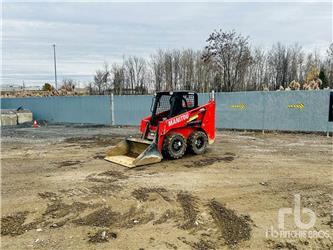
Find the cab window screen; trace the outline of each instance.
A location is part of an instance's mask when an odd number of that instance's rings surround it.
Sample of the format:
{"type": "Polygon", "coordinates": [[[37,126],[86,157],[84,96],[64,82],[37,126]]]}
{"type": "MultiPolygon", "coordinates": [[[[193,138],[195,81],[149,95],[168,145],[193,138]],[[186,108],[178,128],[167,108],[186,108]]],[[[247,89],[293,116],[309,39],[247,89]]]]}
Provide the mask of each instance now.
{"type": "Polygon", "coordinates": [[[186,101],[186,103],[185,105],[184,101],[183,103],[184,108],[185,106],[187,103],[187,107],[190,109],[195,108],[195,102],[194,95],[185,95],[183,96],[186,101]]]}
{"type": "Polygon", "coordinates": [[[170,96],[168,95],[162,95],[159,100],[159,101],[157,105],[156,114],[157,114],[170,110],[170,96]]]}

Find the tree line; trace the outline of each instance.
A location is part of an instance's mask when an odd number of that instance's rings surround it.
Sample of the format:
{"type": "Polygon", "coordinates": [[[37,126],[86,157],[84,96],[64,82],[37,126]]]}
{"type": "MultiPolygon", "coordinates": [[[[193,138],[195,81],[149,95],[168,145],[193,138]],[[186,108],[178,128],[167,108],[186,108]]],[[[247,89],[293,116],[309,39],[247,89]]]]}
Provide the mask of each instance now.
{"type": "Polygon", "coordinates": [[[133,56],[124,56],[123,62],[110,64],[105,62],[102,68],[97,70],[92,81],[89,85],[90,94],[107,94],[111,93],[118,94],[145,94],[163,90],[178,90],[183,89],[201,92],[207,92],[212,90],[229,92],[234,91],[301,89],[333,88],[333,42],[329,47],[325,55],[321,57],[317,51],[307,52],[297,43],[288,46],[278,42],[269,49],[249,46],[249,38],[234,31],[216,30],[206,39],[206,46],[200,50],[187,49],[159,50],[154,53],[148,58],[133,56]]]}

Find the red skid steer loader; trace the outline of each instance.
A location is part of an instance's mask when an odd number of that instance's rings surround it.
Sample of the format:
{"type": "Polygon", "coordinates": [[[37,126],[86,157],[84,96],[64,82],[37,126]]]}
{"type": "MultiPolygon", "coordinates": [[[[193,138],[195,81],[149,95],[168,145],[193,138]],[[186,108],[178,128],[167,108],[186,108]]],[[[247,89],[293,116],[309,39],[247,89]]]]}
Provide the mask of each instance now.
{"type": "Polygon", "coordinates": [[[185,153],[187,149],[195,154],[202,154],[205,150],[208,144],[212,144],[215,140],[215,103],[214,92],[212,92],[208,103],[198,106],[198,97],[197,93],[185,91],[174,91],[172,92],[157,92],[153,98],[151,109],[151,115],[141,120],[140,130],[141,134],[141,138],[134,138],[130,137],[112,147],[107,153],[105,160],[119,164],[130,168],[160,162],[164,156],[173,159],[181,158],[185,153]]]}

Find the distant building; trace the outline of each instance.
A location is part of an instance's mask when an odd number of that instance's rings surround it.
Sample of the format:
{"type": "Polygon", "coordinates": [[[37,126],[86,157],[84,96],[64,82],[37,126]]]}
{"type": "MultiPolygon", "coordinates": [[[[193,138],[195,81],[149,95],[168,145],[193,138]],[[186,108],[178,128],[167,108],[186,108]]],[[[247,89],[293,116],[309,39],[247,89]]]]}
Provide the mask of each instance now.
{"type": "Polygon", "coordinates": [[[38,85],[32,86],[24,86],[16,84],[2,84],[4,85],[0,85],[0,90],[3,91],[11,91],[9,92],[14,91],[14,92],[17,91],[30,90],[34,90],[36,91],[41,90],[41,86],[36,86],[38,85]]]}

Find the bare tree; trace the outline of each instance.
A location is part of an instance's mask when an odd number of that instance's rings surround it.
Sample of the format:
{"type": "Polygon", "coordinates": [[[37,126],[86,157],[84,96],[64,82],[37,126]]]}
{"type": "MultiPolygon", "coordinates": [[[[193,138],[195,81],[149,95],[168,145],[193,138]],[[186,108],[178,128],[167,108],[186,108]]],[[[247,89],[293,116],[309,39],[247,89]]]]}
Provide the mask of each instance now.
{"type": "Polygon", "coordinates": [[[74,91],[75,88],[77,84],[73,79],[63,79],[62,84],[60,88],[60,89],[68,91],[74,91]]]}
{"type": "Polygon", "coordinates": [[[251,63],[248,68],[248,73],[246,81],[248,83],[246,84],[248,90],[257,90],[262,89],[262,87],[264,83],[265,73],[266,63],[267,63],[265,50],[261,49],[263,48],[257,47],[253,50],[252,54],[253,54],[252,58],[251,63]]]}
{"type": "Polygon", "coordinates": [[[274,44],[271,49],[267,50],[260,47],[249,48],[248,39],[234,31],[224,32],[220,30],[212,33],[207,40],[207,46],[202,50],[195,51],[191,49],[158,50],[146,59],[135,56],[123,57],[123,64],[113,64],[110,70],[106,62],[102,69],[97,70],[93,81],[90,86],[90,92],[102,94],[112,91],[117,94],[142,94],[153,91],[186,89],[201,92],[206,92],[214,89],[218,91],[261,90],[268,87],[272,90],[279,89],[281,85],[285,88],[291,86],[291,82],[305,84],[309,75],[323,78],[326,86],[333,88],[333,44],[331,44],[324,59],[317,51],[305,53],[300,45],[296,43],[289,46],[279,43],[274,44]],[[317,70],[322,76],[317,75],[317,70]]]}
{"type": "Polygon", "coordinates": [[[280,86],[287,87],[289,78],[288,80],[287,74],[288,75],[290,56],[290,51],[286,48],[287,47],[279,42],[276,44],[274,44],[268,55],[268,62],[270,66],[270,68],[275,77],[272,88],[277,90],[280,86]]]}
{"type": "Polygon", "coordinates": [[[223,81],[226,91],[233,91],[237,83],[243,83],[244,79],[245,70],[249,64],[251,59],[251,55],[247,37],[243,37],[241,34],[237,34],[234,30],[227,32],[220,30],[212,33],[207,40],[208,45],[205,48],[205,53],[203,57],[204,61],[212,61],[223,73],[223,81]]]}
{"type": "Polygon", "coordinates": [[[300,81],[300,76],[301,76],[300,72],[299,67],[300,62],[302,62],[301,58],[302,56],[302,47],[297,43],[290,47],[290,60],[289,77],[288,75],[289,82],[294,81],[292,80],[300,81]]]}
{"type": "Polygon", "coordinates": [[[324,62],[325,75],[326,73],[328,80],[328,85],[332,90],[333,86],[333,43],[331,43],[327,51],[327,56],[324,62]]]}
{"type": "Polygon", "coordinates": [[[125,65],[127,80],[129,83],[131,90],[132,94],[136,93],[140,94],[146,90],[144,78],[145,80],[146,67],[146,63],[144,59],[139,57],[134,56],[130,56],[126,61],[125,59],[125,65]]]}
{"type": "Polygon", "coordinates": [[[193,88],[194,72],[194,67],[195,53],[193,50],[189,49],[182,51],[182,54],[180,62],[180,68],[182,83],[183,88],[186,89],[191,89],[193,88]]]}
{"type": "Polygon", "coordinates": [[[158,50],[156,54],[151,55],[151,60],[150,58],[151,63],[150,63],[153,73],[155,85],[155,90],[160,91],[158,90],[162,90],[162,86],[164,73],[163,60],[163,52],[162,50],[158,50]]]}
{"type": "Polygon", "coordinates": [[[179,50],[173,50],[172,53],[172,58],[173,56],[172,62],[172,66],[173,78],[172,82],[173,84],[172,89],[180,89],[179,79],[180,77],[180,67],[181,51],[179,50]]]}
{"type": "Polygon", "coordinates": [[[123,89],[125,86],[125,70],[123,65],[119,65],[115,63],[112,66],[111,70],[113,77],[112,84],[113,82],[113,93],[116,94],[120,95],[123,93],[123,89]]]}
{"type": "Polygon", "coordinates": [[[165,81],[165,85],[164,89],[167,90],[173,90],[173,67],[172,62],[173,60],[172,56],[172,52],[168,51],[167,50],[164,54],[164,63],[165,81]]]}
{"type": "Polygon", "coordinates": [[[99,95],[104,94],[104,91],[106,91],[110,82],[110,72],[108,64],[105,61],[103,69],[100,70],[100,69],[96,71],[94,78],[93,85],[97,90],[97,92],[99,95]]]}

